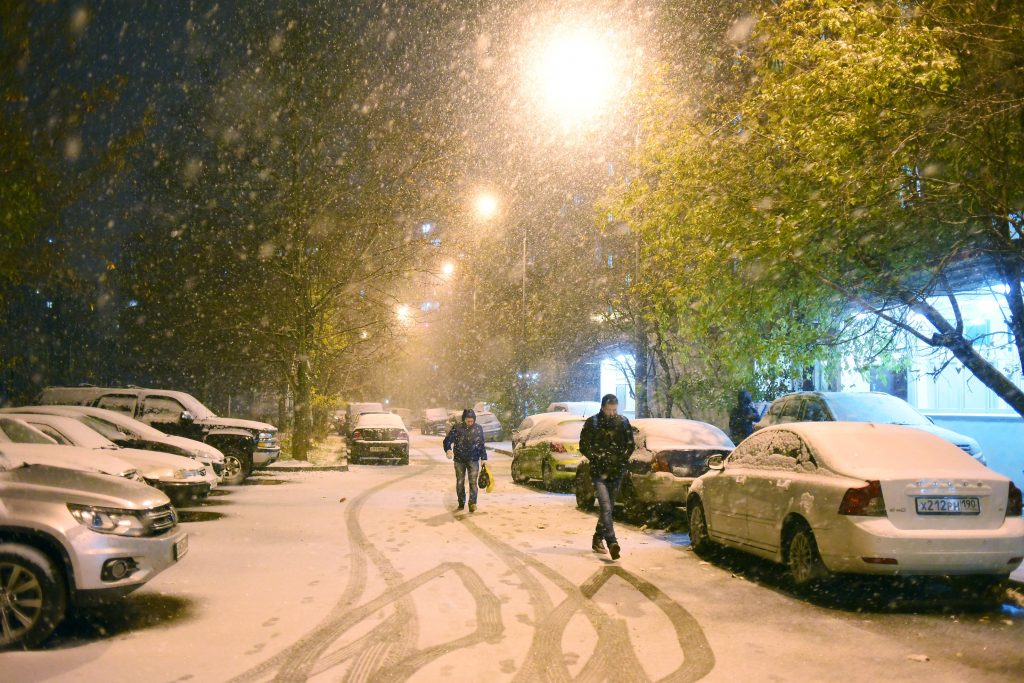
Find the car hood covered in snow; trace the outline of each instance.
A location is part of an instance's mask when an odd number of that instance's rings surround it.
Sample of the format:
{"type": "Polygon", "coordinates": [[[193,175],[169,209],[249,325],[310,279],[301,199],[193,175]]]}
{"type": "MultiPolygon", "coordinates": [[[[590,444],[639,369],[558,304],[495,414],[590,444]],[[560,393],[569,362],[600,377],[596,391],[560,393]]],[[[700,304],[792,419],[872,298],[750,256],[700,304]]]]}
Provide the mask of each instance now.
{"type": "Polygon", "coordinates": [[[631,421],[632,426],[637,430],[636,441],[638,448],[653,452],[689,449],[731,451],[735,446],[726,434],[713,425],[695,420],[643,418],[631,421]]]}
{"type": "Polygon", "coordinates": [[[233,427],[256,431],[272,431],[276,432],[277,428],[267,423],[249,420],[234,418],[212,417],[195,420],[197,424],[210,427],[233,427]]]}
{"type": "Polygon", "coordinates": [[[32,465],[7,472],[0,480],[0,492],[9,484],[38,487],[42,491],[53,491],[47,495],[62,497],[64,502],[132,510],[142,510],[169,505],[171,501],[164,493],[146,484],[101,474],[42,465],[32,465]]]}
{"type": "Polygon", "coordinates": [[[114,455],[115,451],[99,451],[92,449],[60,445],[4,443],[0,446],[0,450],[10,461],[33,465],[39,465],[85,472],[92,472],[119,477],[125,472],[138,469],[128,458],[120,458],[114,455]]]}

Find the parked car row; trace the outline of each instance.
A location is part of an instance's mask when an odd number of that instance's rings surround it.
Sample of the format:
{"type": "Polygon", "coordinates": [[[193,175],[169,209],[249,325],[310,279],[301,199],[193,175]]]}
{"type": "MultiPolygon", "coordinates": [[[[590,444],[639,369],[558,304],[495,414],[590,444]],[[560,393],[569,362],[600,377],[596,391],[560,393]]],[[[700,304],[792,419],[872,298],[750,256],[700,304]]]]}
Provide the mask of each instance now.
{"type": "MultiPolygon", "coordinates": [[[[836,573],[965,576],[982,591],[999,587],[1024,560],[1024,525],[1022,493],[1012,481],[986,468],[980,449],[966,437],[937,428],[903,401],[884,394],[828,394],[804,392],[777,400],[753,435],[737,446],[716,426],[696,421],[676,419],[639,419],[632,421],[637,448],[628,465],[618,501],[629,511],[646,513],[657,507],[685,510],[694,549],[702,553],[717,545],[729,546],[786,565],[794,584],[807,587],[836,573]]],[[[561,411],[529,416],[513,433],[512,478],[519,483],[540,479],[547,489],[572,478],[578,507],[588,511],[596,506],[587,460],[578,451],[583,418],[561,411]]]]}
{"type": "MultiPolygon", "coordinates": [[[[194,397],[184,392],[142,388],[52,387],[44,390],[37,401],[41,405],[76,406],[106,410],[102,418],[124,434],[124,441],[139,437],[143,442],[162,443],[156,433],[189,439],[190,448],[202,448],[196,442],[202,443],[222,453],[224,466],[223,478],[226,484],[239,485],[256,469],[265,467],[278,459],[281,451],[277,427],[258,421],[219,417],[194,397]],[[119,413],[132,422],[117,424],[109,413],[119,413]]],[[[119,442],[113,436],[107,435],[112,441],[119,442]]],[[[166,450],[160,446],[152,450],[166,450]]]]}
{"type": "Polygon", "coordinates": [[[133,591],[187,555],[189,537],[179,528],[176,507],[196,505],[222,484],[240,484],[254,468],[275,461],[280,450],[275,427],[264,423],[218,417],[187,393],[151,389],[79,387],[45,389],[37,405],[0,409],[0,647],[32,647],[47,639],[71,608],[115,600],[133,591]]]}

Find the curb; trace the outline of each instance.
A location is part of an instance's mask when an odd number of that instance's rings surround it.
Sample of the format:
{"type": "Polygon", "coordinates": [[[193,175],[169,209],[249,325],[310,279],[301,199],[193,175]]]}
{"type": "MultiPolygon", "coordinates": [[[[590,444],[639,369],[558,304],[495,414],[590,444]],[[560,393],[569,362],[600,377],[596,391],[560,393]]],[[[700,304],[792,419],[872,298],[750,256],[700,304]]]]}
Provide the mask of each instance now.
{"type": "MultiPolygon", "coordinates": [[[[306,466],[292,465],[292,466],[275,463],[264,468],[265,471],[290,472],[322,472],[329,471],[348,472],[349,468],[347,456],[343,456],[339,465],[304,465],[306,466]]],[[[278,461],[287,463],[291,461],[278,461]]]]}

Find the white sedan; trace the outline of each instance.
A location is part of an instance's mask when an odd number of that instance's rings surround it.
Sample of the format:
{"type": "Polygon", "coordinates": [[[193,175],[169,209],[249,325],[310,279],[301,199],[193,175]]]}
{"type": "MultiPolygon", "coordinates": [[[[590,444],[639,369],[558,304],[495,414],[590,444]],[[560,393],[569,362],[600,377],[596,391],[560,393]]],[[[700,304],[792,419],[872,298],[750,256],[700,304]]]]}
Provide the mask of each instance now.
{"type": "Polygon", "coordinates": [[[714,457],[708,462],[712,470],[694,482],[688,501],[691,543],[699,553],[717,542],[787,565],[794,583],[803,585],[823,579],[831,572],[903,575],[980,575],[995,583],[1003,580],[1024,561],[1024,523],[1021,492],[1011,481],[985,467],[952,444],[936,436],[908,427],[867,423],[822,422],[768,427],[745,440],[728,458],[714,457]]]}

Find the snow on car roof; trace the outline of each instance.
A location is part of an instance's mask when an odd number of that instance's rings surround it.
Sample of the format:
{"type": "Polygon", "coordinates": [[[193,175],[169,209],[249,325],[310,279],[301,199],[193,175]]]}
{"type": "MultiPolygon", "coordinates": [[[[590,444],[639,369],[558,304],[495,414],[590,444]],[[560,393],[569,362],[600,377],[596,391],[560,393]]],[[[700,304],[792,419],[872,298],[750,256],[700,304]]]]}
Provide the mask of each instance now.
{"type": "Polygon", "coordinates": [[[446,420],[448,415],[448,410],[444,408],[427,408],[423,413],[425,418],[429,420],[446,420]]]}
{"type": "Polygon", "coordinates": [[[642,418],[630,422],[638,430],[637,445],[653,451],[669,450],[675,448],[726,449],[734,449],[734,444],[724,432],[713,425],[695,420],[659,418],[642,418]]]}
{"type": "Polygon", "coordinates": [[[374,412],[360,413],[355,426],[364,428],[371,427],[384,427],[405,429],[405,425],[400,416],[390,413],[374,412]]]}
{"type": "Polygon", "coordinates": [[[546,413],[530,416],[533,422],[529,432],[528,439],[534,439],[555,434],[560,426],[569,423],[579,423],[581,428],[586,419],[584,417],[564,412],[556,412],[554,413],[546,413]]]}
{"type": "Polygon", "coordinates": [[[813,423],[792,423],[764,428],[759,434],[778,430],[796,433],[810,445],[816,456],[830,469],[837,473],[861,479],[938,477],[968,477],[1003,478],[948,441],[920,429],[897,425],[857,422],[817,422],[813,423]]]}

